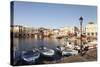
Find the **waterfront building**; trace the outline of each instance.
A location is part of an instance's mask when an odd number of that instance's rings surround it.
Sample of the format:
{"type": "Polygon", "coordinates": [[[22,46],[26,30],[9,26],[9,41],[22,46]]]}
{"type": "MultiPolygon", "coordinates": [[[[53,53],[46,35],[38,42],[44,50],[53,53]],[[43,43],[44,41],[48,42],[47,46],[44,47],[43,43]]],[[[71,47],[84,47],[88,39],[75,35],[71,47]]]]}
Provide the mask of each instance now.
{"type": "Polygon", "coordinates": [[[19,25],[11,25],[11,30],[10,28],[12,34],[13,33],[12,37],[13,35],[13,37],[17,37],[21,36],[23,30],[23,26],[19,25]]]}
{"type": "Polygon", "coordinates": [[[77,33],[78,32],[78,28],[76,27],[67,26],[65,27],[60,28],[60,35],[65,36],[70,36],[68,35],[72,36],[76,33],[75,32],[77,33]]]}
{"type": "Polygon", "coordinates": [[[19,33],[22,28],[22,26],[18,25],[12,25],[11,28],[11,32],[17,33],[18,31],[19,33]]]}
{"type": "Polygon", "coordinates": [[[49,37],[51,33],[49,29],[45,29],[43,32],[43,35],[49,37]]]}
{"type": "Polygon", "coordinates": [[[86,25],[85,30],[86,28],[86,36],[90,37],[97,38],[97,32],[98,28],[97,30],[97,24],[92,22],[90,22],[86,25]]]}
{"type": "Polygon", "coordinates": [[[14,37],[21,37],[19,36],[24,37],[29,37],[33,36],[34,32],[35,29],[32,27],[26,27],[19,25],[12,25],[11,28],[11,32],[12,32],[14,37]]]}

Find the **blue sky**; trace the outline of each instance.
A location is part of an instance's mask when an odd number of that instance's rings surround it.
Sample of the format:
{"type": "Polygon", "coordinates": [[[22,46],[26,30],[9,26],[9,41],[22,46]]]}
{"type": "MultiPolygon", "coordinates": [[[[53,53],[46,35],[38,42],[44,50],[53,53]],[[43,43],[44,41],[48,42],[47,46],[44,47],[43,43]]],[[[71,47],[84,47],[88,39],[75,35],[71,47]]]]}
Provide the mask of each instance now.
{"type": "Polygon", "coordinates": [[[97,10],[96,6],[88,6],[76,5],[60,4],[56,4],[44,3],[28,2],[15,1],[14,4],[14,24],[19,24],[25,26],[41,27],[47,27],[58,28],[66,26],[79,26],[80,22],[79,24],[79,17],[82,16],[83,16],[83,26],[84,26],[89,22],[91,21],[97,23],[97,10]]]}

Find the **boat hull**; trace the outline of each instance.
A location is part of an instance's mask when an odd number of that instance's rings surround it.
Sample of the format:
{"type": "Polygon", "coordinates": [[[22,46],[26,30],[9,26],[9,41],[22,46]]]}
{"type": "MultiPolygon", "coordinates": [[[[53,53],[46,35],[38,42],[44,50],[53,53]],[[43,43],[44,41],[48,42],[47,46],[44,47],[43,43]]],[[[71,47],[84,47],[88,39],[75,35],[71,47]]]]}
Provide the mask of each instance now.
{"type": "Polygon", "coordinates": [[[36,51],[37,52],[30,51],[26,51],[22,53],[22,59],[24,62],[31,63],[35,63],[39,58],[40,57],[40,53],[36,51]]]}
{"type": "Polygon", "coordinates": [[[52,49],[46,48],[42,50],[40,50],[41,55],[47,57],[53,57],[55,55],[55,51],[52,49]]]}

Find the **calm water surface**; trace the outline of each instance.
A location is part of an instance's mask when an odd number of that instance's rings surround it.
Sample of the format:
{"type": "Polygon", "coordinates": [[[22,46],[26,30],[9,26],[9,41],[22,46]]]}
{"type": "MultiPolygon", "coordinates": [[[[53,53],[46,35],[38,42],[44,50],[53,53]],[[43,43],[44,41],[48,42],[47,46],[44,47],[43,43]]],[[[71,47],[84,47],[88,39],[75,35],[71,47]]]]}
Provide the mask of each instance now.
{"type": "MultiPolygon", "coordinates": [[[[18,39],[20,38],[14,38],[13,42],[14,40],[13,44],[14,42],[14,58],[15,60],[19,58],[21,55],[22,51],[29,51],[34,49],[35,48],[41,48],[39,47],[44,46],[51,49],[56,50],[56,47],[59,46],[63,45],[65,40],[61,39],[60,40],[55,38],[52,38],[46,37],[41,39],[37,38],[39,39],[35,38],[24,38],[18,39]]],[[[53,57],[56,59],[57,57],[58,56],[53,57]]]]}
{"type": "Polygon", "coordinates": [[[25,38],[21,39],[17,38],[14,38],[14,49],[18,51],[26,51],[31,50],[35,48],[40,48],[42,46],[49,47],[47,48],[55,49],[56,47],[57,46],[63,44],[63,41],[61,44],[60,40],[54,38],[50,38],[44,37],[46,38],[41,39],[27,38],[23,39],[25,38]]]}

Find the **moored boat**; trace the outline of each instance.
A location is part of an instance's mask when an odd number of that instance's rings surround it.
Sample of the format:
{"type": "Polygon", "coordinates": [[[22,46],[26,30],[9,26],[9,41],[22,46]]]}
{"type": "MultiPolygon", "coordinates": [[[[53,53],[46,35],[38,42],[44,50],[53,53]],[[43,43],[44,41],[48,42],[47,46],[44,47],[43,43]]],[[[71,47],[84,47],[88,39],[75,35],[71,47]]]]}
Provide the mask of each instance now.
{"type": "Polygon", "coordinates": [[[61,39],[63,37],[56,37],[57,39],[61,39]]]}
{"type": "Polygon", "coordinates": [[[78,54],[78,51],[70,49],[66,49],[62,51],[62,56],[65,56],[76,55],[78,54]]]}
{"type": "Polygon", "coordinates": [[[39,51],[35,50],[31,50],[33,51],[22,51],[22,60],[24,60],[26,62],[31,63],[35,63],[36,61],[40,56],[40,55],[39,51]]]}
{"type": "Polygon", "coordinates": [[[62,54],[60,55],[64,56],[77,55],[78,53],[78,51],[71,48],[67,46],[59,46],[59,50],[57,47],[57,50],[62,54]]]}
{"type": "Polygon", "coordinates": [[[40,52],[42,56],[49,57],[53,57],[55,55],[55,51],[52,49],[45,47],[42,48],[44,49],[40,49],[40,52]]]}

